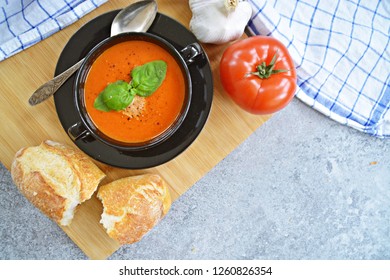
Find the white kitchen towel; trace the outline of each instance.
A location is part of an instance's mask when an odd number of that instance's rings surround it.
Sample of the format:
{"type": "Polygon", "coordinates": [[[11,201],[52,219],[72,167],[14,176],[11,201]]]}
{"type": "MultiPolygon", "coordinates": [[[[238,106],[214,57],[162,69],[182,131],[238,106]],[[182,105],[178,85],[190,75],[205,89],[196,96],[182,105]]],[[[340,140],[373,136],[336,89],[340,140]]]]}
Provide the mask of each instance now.
{"type": "Polygon", "coordinates": [[[298,89],[295,96],[315,109],[335,120],[359,130],[381,138],[390,137],[390,45],[390,0],[337,0],[333,1],[325,0],[247,0],[251,3],[253,10],[252,18],[248,24],[249,30],[255,35],[263,35],[275,37],[287,46],[296,66],[298,78],[298,89]]]}
{"type": "Polygon", "coordinates": [[[33,45],[54,33],[60,30],[81,18],[83,16],[107,1],[107,0],[13,0],[0,0],[0,61],[5,59],[33,45]]]}

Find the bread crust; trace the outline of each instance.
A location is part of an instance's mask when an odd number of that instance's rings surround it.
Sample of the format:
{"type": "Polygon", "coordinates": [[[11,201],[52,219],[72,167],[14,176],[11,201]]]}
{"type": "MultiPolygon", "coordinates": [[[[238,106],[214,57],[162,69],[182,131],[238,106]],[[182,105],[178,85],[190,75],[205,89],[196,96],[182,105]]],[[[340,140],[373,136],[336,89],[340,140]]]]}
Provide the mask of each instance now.
{"type": "Polygon", "coordinates": [[[168,188],[166,183],[159,175],[153,174],[147,174],[143,175],[123,178],[100,187],[97,196],[102,202],[104,209],[101,222],[105,227],[109,236],[122,244],[130,244],[138,241],[158,223],[168,212],[171,205],[171,200],[168,188]],[[113,219],[115,222],[108,225],[107,219],[113,219]]]}
{"type": "Polygon", "coordinates": [[[88,157],[79,151],[65,145],[48,140],[41,143],[39,146],[23,148],[17,152],[11,166],[11,175],[15,184],[23,195],[35,206],[50,218],[62,225],[66,225],[70,224],[76,206],[91,197],[98,185],[105,175],[88,157]]]}
{"type": "Polygon", "coordinates": [[[56,153],[60,156],[67,160],[69,164],[73,169],[73,171],[81,181],[80,190],[80,201],[81,203],[91,198],[101,180],[105,177],[105,174],[91,161],[89,157],[77,150],[56,142],[50,141],[45,141],[41,144],[47,149],[54,153],[56,153]]]}

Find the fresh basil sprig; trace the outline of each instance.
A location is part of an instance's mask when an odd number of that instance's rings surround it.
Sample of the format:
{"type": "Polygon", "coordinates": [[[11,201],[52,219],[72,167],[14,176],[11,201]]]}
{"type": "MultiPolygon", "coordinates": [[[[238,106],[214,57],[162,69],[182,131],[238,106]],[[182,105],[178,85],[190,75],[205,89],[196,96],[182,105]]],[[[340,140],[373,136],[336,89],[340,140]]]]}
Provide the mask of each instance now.
{"type": "Polygon", "coordinates": [[[142,97],[146,97],[151,95],[159,88],[166,76],[167,66],[166,62],[160,60],[156,60],[136,67],[131,71],[131,77],[132,79],[129,84],[121,80],[109,84],[97,97],[94,102],[94,107],[99,110],[107,112],[113,110],[119,111],[124,109],[130,105],[133,100],[135,95],[138,95],[142,97]]]}

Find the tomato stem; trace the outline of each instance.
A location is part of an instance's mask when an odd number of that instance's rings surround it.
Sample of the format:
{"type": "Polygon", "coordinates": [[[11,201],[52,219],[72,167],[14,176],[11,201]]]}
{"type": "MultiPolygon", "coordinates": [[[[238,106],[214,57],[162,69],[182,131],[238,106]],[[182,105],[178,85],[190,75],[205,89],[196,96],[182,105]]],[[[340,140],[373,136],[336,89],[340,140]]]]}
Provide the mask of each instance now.
{"type": "Polygon", "coordinates": [[[290,71],[290,69],[282,69],[274,70],[275,64],[277,57],[277,52],[276,52],[273,57],[269,65],[266,65],[266,62],[264,61],[260,64],[256,66],[256,70],[257,71],[248,73],[247,75],[253,75],[257,76],[262,79],[264,79],[268,78],[273,74],[275,74],[290,71]]]}

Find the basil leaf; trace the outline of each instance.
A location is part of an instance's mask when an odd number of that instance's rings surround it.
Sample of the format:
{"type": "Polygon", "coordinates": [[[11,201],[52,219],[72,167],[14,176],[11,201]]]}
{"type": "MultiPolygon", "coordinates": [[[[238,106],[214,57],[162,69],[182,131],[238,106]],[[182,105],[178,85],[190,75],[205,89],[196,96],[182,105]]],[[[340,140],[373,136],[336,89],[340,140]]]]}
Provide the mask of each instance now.
{"type": "Polygon", "coordinates": [[[111,110],[111,109],[107,107],[107,106],[104,102],[102,98],[102,94],[99,94],[97,98],[95,99],[94,104],[94,108],[95,108],[101,111],[108,112],[111,110]]]}
{"type": "Polygon", "coordinates": [[[124,81],[120,80],[110,84],[101,92],[97,98],[94,103],[94,107],[99,110],[104,111],[116,110],[117,111],[122,110],[129,106],[133,99],[135,95],[130,93],[130,85],[124,81]]]}
{"type": "Polygon", "coordinates": [[[165,78],[167,69],[167,63],[161,60],[156,60],[134,68],[131,73],[132,79],[130,84],[138,96],[145,97],[150,96],[150,95],[155,92],[162,83],[165,78]]]}

